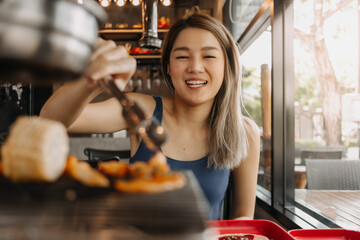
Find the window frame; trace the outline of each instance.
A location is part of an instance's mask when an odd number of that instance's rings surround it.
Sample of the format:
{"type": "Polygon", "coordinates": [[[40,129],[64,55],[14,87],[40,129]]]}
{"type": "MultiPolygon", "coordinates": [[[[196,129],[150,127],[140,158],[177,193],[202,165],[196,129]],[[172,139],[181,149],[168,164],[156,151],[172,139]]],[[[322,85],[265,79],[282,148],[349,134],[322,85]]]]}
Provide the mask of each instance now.
{"type": "Polygon", "coordinates": [[[294,19],[293,0],[266,0],[254,18],[237,41],[244,52],[271,24],[272,38],[272,64],[271,68],[272,102],[272,122],[271,155],[272,160],[271,171],[271,193],[261,186],[257,185],[257,204],[274,217],[286,227],[289,229],[300,228],[310,229],[319,228],[339,228],[339,226],[310,209],[295,201],[295,131],[295,108],[294,103],[295,87],[294,64],[293,41],[293,27],[294,19]]]}

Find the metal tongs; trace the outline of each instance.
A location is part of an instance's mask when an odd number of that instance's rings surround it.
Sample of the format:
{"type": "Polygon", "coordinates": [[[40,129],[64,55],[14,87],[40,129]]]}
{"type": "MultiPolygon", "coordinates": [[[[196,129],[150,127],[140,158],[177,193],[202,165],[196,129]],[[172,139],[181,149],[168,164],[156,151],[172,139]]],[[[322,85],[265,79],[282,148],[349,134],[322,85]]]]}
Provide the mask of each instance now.
{"type": "Polygon", "coordinates": [[[162,126],[160,126],[156,120],[152,118],[147,117],[144,112],[136,102],[129,99],[126,96],[117,86],[113,80],[103,80],[102,84],[119,102],[123,108],[123,112],[122,113],[130,128],[136,132],[136,134],[140,135],[148,148],[155,151],[159,150],[160,146],[166,141],[166,134],[162,126]]]}

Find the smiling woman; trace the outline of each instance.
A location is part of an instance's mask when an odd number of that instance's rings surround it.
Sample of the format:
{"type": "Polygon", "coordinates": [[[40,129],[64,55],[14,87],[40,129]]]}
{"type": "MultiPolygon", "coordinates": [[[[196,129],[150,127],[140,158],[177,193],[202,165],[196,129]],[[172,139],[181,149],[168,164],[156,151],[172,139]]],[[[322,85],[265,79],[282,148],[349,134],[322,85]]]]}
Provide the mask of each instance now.
{"type": "MultiPolygon", "coordinates": [[[[126,93],[127,97],[141,105],[146,113],[156,119],[168,134],[168,139],[158,150],[165,155],[171,170],[178,171],[189,170],[193,172],[211,206],[210,219],[220,219],[221,207],[231,174],[233,181],[233,207],[230,214],[234,218],[253,218],[258,164],[259,160],[259,131],[255,123],[242,115],[241,84],[241,72],[238,49],[228,30],[218,21],[210,16],[195,13],[177,22],[170,29],[163,43],[163,53],[161,63],[162,71],[167,84],[174,93],[173,97],[166,98],[154,97],[137,93],[126,93]]],[[[119,82],[118,86],[124,86],[135,70],[134,59],[128,56],[126,50],[110,41],[98,40],[98,46],[93,54],[85,75],[78,80],[64,85],[50,98],[41,111],[41,116],[59,120],[65,124],[70,132],[93,133],[113,132],[129,128],[122,114],[122,107],[113,99],[98,103],[89,104],[92,99],[103,90],[100,83],[110,74],[119,82]]],[[[139,161],[148,162],[155,152],[147,148],[141,137],[130,131],[131,155],[130,164],[139,161]]]]}

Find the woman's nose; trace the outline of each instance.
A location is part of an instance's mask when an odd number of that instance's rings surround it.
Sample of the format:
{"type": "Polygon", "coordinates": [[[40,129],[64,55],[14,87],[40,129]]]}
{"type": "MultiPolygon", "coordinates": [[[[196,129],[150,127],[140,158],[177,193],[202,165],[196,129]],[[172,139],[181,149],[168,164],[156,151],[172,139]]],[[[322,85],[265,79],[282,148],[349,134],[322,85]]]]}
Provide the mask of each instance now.
{"type": "Polygon", "coordinates": [[[193,60],[189,62],[188,69],[187,69],[189,73],[203,72],[204,70],[204,63],[199,59],[193,59],[193,60]]]}

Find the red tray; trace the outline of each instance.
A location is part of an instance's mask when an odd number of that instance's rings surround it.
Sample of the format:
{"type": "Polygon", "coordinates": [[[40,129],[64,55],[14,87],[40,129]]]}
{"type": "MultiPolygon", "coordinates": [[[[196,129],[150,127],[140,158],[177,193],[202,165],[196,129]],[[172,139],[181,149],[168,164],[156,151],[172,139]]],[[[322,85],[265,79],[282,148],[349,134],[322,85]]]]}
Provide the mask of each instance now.
{"type": "Polygon", "coordinates": [[[359,240],[360,238],[360,232],[356,231],[341,229],[296,229],[298,230],[293,230],[289,231],[289,234],[293,236],[296,240],[321,240],[319,239],[328,240],[359,240]]]}
{"type": "Polygon", "coordinates": [[[245,234],[255,234],[264,236],[272,240],[294,240],[294,238],[285,230],[275,223],[271,221],[265,220],[224,220],[220,221],[208,221],[208,235],[203,239],[217,239],[213,237],[209,238],[210,234],[234,234],[238,233],[245,234]]]}

